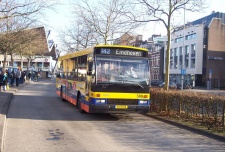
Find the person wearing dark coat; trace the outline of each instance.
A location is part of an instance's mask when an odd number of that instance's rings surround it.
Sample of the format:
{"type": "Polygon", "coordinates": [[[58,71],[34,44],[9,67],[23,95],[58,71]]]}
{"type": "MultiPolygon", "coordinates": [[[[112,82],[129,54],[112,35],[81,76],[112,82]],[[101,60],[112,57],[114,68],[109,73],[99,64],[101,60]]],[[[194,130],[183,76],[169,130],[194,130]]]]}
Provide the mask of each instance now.
{"type": "Polygon", "coordinates": [[[10,81],[12,88],[14,86],[15,74],[15,72],[13,70],[10,74],[10,80],[12,81],[10,81]]]}
{"type": "Polygon", "coordinates": [[[1,88],[3,85],[3,77],[4,79],[3,73],[4,72],[0,71],[0,91],[1,93],[1,88]]]}

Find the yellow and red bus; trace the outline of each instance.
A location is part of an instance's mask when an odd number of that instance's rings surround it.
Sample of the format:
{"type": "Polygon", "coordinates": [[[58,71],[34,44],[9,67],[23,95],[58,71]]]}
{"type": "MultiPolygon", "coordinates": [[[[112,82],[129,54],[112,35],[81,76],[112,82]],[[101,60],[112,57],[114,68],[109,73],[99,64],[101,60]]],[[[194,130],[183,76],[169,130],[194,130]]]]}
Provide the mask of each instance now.
{"type": "Polygon", "coordinates": [[[130,112],[147,113],[150,108],[150,89],[149,85],[150,79],[148,54],[148,50],[144,48],[118,45],[96,45],[96,46],[62,56],[58,60],[58,67],[59,71],[56,78],[56,93],[61,97],[63,101],[69,101],[77,107],[81,113],[85,112],[90,113],[119,113],[130,112]]]}

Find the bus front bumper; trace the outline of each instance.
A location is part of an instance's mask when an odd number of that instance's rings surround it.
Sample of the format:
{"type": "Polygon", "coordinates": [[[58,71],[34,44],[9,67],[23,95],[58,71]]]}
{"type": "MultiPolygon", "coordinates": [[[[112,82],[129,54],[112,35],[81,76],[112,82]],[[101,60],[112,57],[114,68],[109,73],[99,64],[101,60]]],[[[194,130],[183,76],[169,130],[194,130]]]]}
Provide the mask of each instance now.
{"type": "Polygon", "coordinates": [[[132,112],[145,113],[149,112],[150,108],[150,105],[90,105],[89,110],[90,113],[123,113],[132,112]]]}

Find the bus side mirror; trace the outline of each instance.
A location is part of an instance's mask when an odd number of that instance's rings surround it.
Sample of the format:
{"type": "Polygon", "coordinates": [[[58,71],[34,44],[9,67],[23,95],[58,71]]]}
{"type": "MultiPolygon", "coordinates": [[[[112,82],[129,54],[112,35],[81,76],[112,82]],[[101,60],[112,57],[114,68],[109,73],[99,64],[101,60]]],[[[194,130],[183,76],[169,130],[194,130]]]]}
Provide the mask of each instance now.
{"type": "Polygon", "coordinates": [[[88,62],[88,68],[87,75],[92,75],[92,72],[93,62],[88,62]]]}

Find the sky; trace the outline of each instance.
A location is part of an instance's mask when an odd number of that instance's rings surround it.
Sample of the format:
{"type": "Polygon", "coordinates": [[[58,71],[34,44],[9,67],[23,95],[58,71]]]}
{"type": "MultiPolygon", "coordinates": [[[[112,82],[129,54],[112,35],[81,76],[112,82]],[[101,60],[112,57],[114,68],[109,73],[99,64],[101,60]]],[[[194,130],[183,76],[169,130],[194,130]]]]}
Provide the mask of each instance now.
{"type": "MultiPolygon", "coordinates": [[[[58,0],[64,5],[57,6],[56,11],[47,11],[46,14],[46,21],[45,21],[47,25],[45,26],[46,30],[51,30],[51,35],[50,33],[49,39],[53,39],[56,43],[60,43],[59,34],[60,30],[65,28],[65,25],[69,25],[70,23],[70,15],[69,17],[70,11],[69,7],[70,9],[69,1],[71,0],[58,0]]],[[[206,0],[208,8],[206,9],[205,9],[204,13],[198,13],[194,12],[190,13],[189,12],[185,12],[185,19],[184,21],[182,17],[183,22],[190,22],[198,19],[208,15],[212,13],[212,11],[219,12],[224,12],[225,14],[225,0],[206,0]]],[[[166,30],[164,26],[159,24],[154,23],[150,23],[146,27],[138,29],[135,33],[138,34],[143,35],[143,40],[145,40],[150,37],[152,36],[150,35],[157,34],[166,35],[166,30]]]]}

